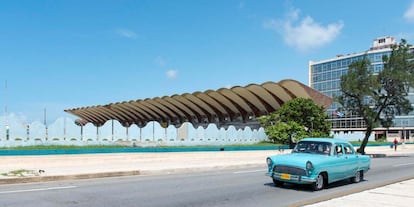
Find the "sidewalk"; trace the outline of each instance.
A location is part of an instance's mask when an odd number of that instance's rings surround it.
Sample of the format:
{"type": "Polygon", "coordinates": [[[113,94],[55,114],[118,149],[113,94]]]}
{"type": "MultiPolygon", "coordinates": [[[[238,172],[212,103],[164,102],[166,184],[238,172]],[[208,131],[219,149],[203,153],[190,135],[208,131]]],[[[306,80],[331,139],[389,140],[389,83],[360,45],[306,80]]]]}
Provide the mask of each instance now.
{"type": "Polygon", "coordinates": [[[369,206],[382,207],[409,207],[413,206],[414,200],[414,195],[411,193],[414,192],[414,180],[409,180],[400,182],[382,187],[361,192],[341,197],[318,203],[305,206],[308,207],[329,207],[333,206],[340,207],[369,206]]]}
{"type": "MultiPolygon", "coordinates": [[[[60,155],[26,156],[0,156],[0,184],[30,182],[35,182],[55,180],[74,179],[93,178],[115,176],[161,174],[197,172],[224,169],[231,169],[247,167],[263,167],[265,172],[266,167],[265,160],[267,156],[282,153],[289,153],[290,149],[282,152],[275,150],[265,150],[261,151],[228,151],[206,152],[184,152],[162,153],[130,153],[96,154],[60,155]],[[18,176],[19,172],[22,176],[18,176]]],[[[384,187],[355,194],[336,199],[346,199],[356,200],[362,196],[366,200],[366,196],[372,197],[377,203],[380,196],[385,206],[393,202],[397,206],[412,206],[407,204],[414,203],[414,196],[410,197],[408,192],[414,192],[414,180],[411,180],[384,187]]],[[[414,154],[414,146],[413,144],[402,146],[398,146],[397,152],[387,146],[371,147],[366,147],[366,153],[371,154],[389,156],[402,156],[410,154],[414,154]]],[[[314,206],[330,206],[334,204],[341,206],[352,206],[346,204],[356,202],[338,201],[334,199],[316,204],[314,206]]],[[[359,207],[361,203],[356,203],[359,207]]]]}

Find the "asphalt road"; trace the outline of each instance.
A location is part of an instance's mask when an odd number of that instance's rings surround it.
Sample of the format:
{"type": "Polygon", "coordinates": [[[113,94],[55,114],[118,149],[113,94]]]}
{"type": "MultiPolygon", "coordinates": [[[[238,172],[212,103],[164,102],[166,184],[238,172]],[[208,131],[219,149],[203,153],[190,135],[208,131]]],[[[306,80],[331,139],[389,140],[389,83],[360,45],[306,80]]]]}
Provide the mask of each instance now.
{"type": "Polygon", "coordinates": [[[329,197],[333,195],[341,195],[348,192],[353,192],[366,188],[387,183],[414,176],[414,156],[408,157],[389,157],[372,159],[371,171],[366,174],[365,181],[357,184],[350,184],[346,181],[332,184],[326,190],[314,192],[307,186],[287,185],[281,188],[274,186],[271,179],[264,175],[265,168],[251,168],[213,172],[148,176],[139,176],[53,182],[4,185],[0,185],[0,207],[22,207],[26,206],[35,207],[49,207],[87,206],[91,207],[120,206],[124,207],[147,206],[156,207],[175,206],[180,207],[189,206],[284,206],[297,205],[305,201],[329,197]]]}

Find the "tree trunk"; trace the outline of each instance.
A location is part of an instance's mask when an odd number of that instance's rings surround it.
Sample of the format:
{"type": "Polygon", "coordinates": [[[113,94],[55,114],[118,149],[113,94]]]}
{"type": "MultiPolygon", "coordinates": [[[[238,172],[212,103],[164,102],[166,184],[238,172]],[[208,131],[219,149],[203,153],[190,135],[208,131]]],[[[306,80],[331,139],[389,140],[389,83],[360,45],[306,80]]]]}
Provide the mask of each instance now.
{"type": "Polygon", "coordinates": [[[371,127],[367,127],[367,128],[364,139],[363,140],[360,147],[357,151],[358,152],[364,155],[365,153],[365,148],[367,144],[372,131],[372,128],[371,127]]]}
{"type": "Polygon", "coordinates": [[[293,149],[295,147],[296,143],[295,144],[291,135],[289,138],[289,149],[293,149]]]}

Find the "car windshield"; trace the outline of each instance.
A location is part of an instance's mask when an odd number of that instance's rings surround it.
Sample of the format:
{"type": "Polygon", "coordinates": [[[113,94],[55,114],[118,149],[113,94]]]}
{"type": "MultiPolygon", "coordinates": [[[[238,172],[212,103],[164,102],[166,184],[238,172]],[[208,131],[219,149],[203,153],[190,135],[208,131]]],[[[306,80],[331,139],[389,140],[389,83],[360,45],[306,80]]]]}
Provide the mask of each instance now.
{"type": "Polygon", "coordinates": [[[300,141],[295,147],[292,152],[295,153],[308,153],[326,155],[330,155],[331,145],[332,147],[331,143],[325,142],[307,141],[300,141]]]}

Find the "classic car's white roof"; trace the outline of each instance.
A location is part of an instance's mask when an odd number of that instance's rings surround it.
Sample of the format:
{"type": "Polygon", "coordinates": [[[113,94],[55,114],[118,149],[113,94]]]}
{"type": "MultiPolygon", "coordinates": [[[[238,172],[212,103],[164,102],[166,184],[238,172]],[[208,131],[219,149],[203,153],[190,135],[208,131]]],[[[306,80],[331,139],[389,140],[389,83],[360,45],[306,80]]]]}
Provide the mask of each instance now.
{"type": "Polygon", "coordinates": [[[320,137],[316,138],[305,138],[300,141],[314,141],[323,142],[338,143],[349,143],[348,141],[340,139],[330,138],[323,138],[320,137]]]}

